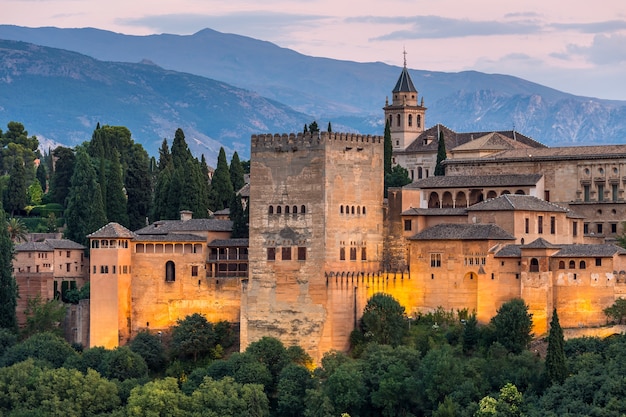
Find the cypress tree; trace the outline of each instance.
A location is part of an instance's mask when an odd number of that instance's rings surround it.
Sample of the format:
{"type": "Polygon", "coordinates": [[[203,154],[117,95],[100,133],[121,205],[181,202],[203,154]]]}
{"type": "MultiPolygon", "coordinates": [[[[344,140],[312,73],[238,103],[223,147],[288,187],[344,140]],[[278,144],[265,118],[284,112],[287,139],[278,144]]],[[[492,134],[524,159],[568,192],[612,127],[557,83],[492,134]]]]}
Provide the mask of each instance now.
{"type": "Polygon", "coordinates": [[[43,160],[41,160],[37,168],[36,173],[36,177],[39,182],[44,193],[47,192],[47,172],[43,160]]]}
{"type": "Polygon", "coordinates": [[[28,187],[26,177],[26,170],[24,166],[24,162],[22,158],[16,157],[13,160],[13,164],[9,174],[10,174],[7,186],[6,197],[5,195],[7,208],[11,213],[11,215],[15,215],[15,213],[24,208],[28,203],[28,187]]]}
{"type": "Polygon", "coordinates": [[[332,133],[332,128],[330,120],[328,123],[327,129],[328,133],[332,133]]]}
{"type": "Polygon", "coordinates": [[[233,223],[232,230],[232,234],[231,234],[233,238],[247,238],[249,235],[248,219],[245,212],[243,208],[241,196],[237,194],[235,194],[232,201],[230,205],[230,218],[233,223]]]}
{"type": "Polygon", "coordinates": [[[129,226],[130,230],[136,230],[146,225],[146,219],[149,214],[150,205],[152,197],[152,179],[149,169],[150,161],[147,153],[144,149],[141,144],[135,144],[131,147],[128,170],[126,177],[127,209],[129,226]]]}
{"type": "Polygon", "coordinates": [[[100,185],[98,184],[95,170],[92,165],[91,160],[85,149],[81,148],[77,149],[75,169],[71,179],[70,190],[67,199],[67,208],[65,212],[65,217],[67,228],[65,233],[67,238],[87,246],[88,242],[86,236],[106,224],[106,217],[103,203],[101,198],[100,185]]]}
{"type": "Polygon", "coordinates": [[[61,204],[65,207],[65,201],[69,192],[71,180],[73,174],[75,162],[75,156],[72,149],[64,147],[57,147],[52,153],[53,157],[56,158],[55,168],[51,178],[51,184],[52,200],[57,203],[61,204]]]}
{"type": "Polygon", "coordinates": [[[243,167],[242,166],[237,152],[234,152],[233,156],[231,160],[230,169],[229,167],[231,181],[233,188],[234,192],[239,191],[245,184],[243,167]]]}
{"type": "Polygon", "coordinates": [[[442,163],[447,157],[447,156],[443,131],[439,131],[438,146],[436,165],[434,173],[435,176],[445,176],[445,168],[442,163]]]}
{"type": "Polygon", "coordinates": [[[12,272],[13,250],[13,243],[10,238],[4,210],[0,204],[0,328],[5,328],[13,331],[17,331],[17,324],[16,309],[18,292],[16,282],[12,272]]]}
{"type": "Polygon", "coordinates": [[[479,333],[477,325],[477,318],[475,313],[468,318],[465,324],[463,334],[462,340],[462,344],[463,352],[467,354],[471,352],[477,346],[479,339],[479,333]]]}
{"type": "Polygon", "coordinates": [[[113,150],[114,154],[114,159],[110,161],[106,164],[106,184],[100,184],[101,188],[106,188],[106,193],[107,199],[103,200],[105,205],[107,220],[111,222],[116,222],[126,227],[130,226],[127,209],[127,198],[124,192],[124,186],[122,174],[122,168],[117,150],[113,150]]]}
{"type": "Polygon", "coordinates": [[[559,322],[556,307],[553,311],[553,316],[550,325],[550,330],[548,338],[548,344],[546,360],[546,371],[548,379],[551,383],[555,383],[562,384],[565,380],[567,376],[567,369],[564,348],[564,338],[562,329],[559,322]]]}
{"type": "Polygon", "coordinates": [[[384,136],[384,175],[392,174],[392,154],[393,150],[390,129],[389,121],[387,120],[385,125],[384,136]]]}
{"type": "Polygon", "coordinates": [[[224,149],[221,146],[218,158],[216,170],[215,171],[211,183],[210,200],[211,204],[210,209],[213,211],[221,210],[228,207],[233,197],[234,192],[230,177],[230,174],[224,149]]]}

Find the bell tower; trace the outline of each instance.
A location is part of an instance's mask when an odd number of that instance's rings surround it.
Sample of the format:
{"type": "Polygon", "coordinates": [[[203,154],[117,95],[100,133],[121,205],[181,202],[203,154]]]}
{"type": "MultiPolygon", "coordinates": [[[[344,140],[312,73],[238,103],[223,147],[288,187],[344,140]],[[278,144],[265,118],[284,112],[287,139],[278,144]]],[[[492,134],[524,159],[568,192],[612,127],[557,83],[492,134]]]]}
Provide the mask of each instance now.
{"type": "Polygon", "coordinates": [[[392,104],[387,98],[384,109],[385,119],[389,124],[394,152],[404,150],[416,139],[418,135],[424,131],[425,119],[425,110],[423,96],[419,105],[418,102],[418,93],[412,81],[407,68],[406,55],[406,51],[404,51],[404,66],[397,82],[392,91],[392,104]]]}

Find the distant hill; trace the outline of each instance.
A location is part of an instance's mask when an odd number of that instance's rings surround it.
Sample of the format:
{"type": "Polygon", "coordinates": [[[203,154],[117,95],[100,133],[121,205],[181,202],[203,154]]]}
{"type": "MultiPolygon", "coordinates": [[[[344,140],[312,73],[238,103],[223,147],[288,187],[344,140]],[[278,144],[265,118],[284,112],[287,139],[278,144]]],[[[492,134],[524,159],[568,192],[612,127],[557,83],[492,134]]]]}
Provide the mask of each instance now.
{"type": "MultiPolygon", "coordinates": [[[[226,34],[207,29],[189,36],[171,35],[131,36],[95,29],[27,28],[0,24],[0,38],[19,40],[76,51],[106,61],[140,62],[146,59],[166,69],[201,75],[253,91],[282,103],[317,120],[322,128],[330,120],[335,130],[350,130],[382,135],[383,125],[382,109],[400,72],[400,68],[380,63],[359,63],[306,56],[271,43],[233,34],[226,34]]],[[[513,128],[548,145],[623,143],[626,136],[626,102],[575,96],[515,77],[469,71],[454,73],[412,70],[412,78],[428,109],[426,125],[442,123],[458,131],[509,130],[513,128]]]]}
{"type": "Polygon", "coordinates": [[[277,132],[299,130],[310,117],[297,112],[282,104],[262,97],[256,93],[203,77],[163,69],[152,63],[137,64],[99,61],[78,53],[20,42],[0,40],[0,128],[4,129],[10,120],[22,122],[29,132],[46,140],[71,146],[90,140],[97,123],[128,126],[136,142],[142,143],[151,155],[155,155],[164,138],[172,139],[177,128],[183,128],[189,145],[196,156],[204,153],[210,163],[215,163],[221,145],[231,152],[235,150],[248,157],[250,135],[259,132],[277,132]]]}

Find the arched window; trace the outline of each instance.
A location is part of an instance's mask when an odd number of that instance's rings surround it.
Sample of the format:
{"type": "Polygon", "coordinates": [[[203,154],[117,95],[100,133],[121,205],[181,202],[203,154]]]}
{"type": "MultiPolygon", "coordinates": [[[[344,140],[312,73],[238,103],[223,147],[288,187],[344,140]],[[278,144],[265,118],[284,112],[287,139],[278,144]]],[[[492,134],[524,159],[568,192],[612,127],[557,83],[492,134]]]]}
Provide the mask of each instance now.
{"type": "Polygon", "coordinates": [[[166,282],[175,282],[175,265],[173,261],[168,261],[165,266],[165,270],[166,274],[165,279],[166,282]]]}
{"type": "Polygon", "coordinates": [[[357,215],[360,215],[360,206],[357,206],[357,215]]]}
{"type": "Polygon", "coordinates": [[[422,179],[423,175],[423,172],[422,167],[418,167],[418,179],[422,179]]]}
{"type": "Polygon", "coordinates": [[[417,127],[421,127],[421,115],[417,115],[416,122],[417,127]]]}
{"type": "Polygon", "coordinates": [[[401,117],[399,113],[397,116],[397,126],[400,127],[401,125],[401,117]]]}
{"type": "Polygon", "coordinates": [[[575,269],[575,262],[574,260],[570,260],[569,263],[569,269],[575,269]]]}
{"type": "Polygon", "coordinates": [[[409,114],[408,119],[408,126],[411,127],[412,127],[413,118],[411,114],[409,114]]]}
{"type": "Polygon", "coordinates": [[[276,214],[281,214],[282,212],[282,208],[281,206],[277,206],[276,209],[276,214]]]}
{"type": "Polygon", "coordinates": [[[536,258],[532,258],[530,264],[530,272],[539,272],[539,264],[537,259],[536,258]]]}
{"type": "Polygon", "coordinates": [[[522,190],[516,190],[515,194],[518,195],[525,195],[525,192],[522,190]]]}
{"type": "Polygon", "coordinates": [[[565,269],[565,262],[563,261],[559,261],[559,269],[565,269]]]}
{"type": "Polygon", "coordinates": [[[290,212],[290,208],[287,204],[287,206],[285,206],[285,214],[289,214],[290,212]]]}
{"type": "Polygon", "coordinates": [[[343,205],[340,205],[340,214],[343,214],[344,213],[344,209],[343,205]]]}
{"type": "Polygon", "coordinates": [[[366,210],[365,205],[362,210],[362,214],[365,215],[366,214],[366,210]]]}
{"type": "Polygon", "coordinates": [[[301,205],[301,209],[300,210],[301,214],[305,214],[306,213],[306,209],[305,205],[301,205]]]}
{"type": "Polygon", "coordinates": [[[586,269],[586,262],[583,260],[581,260],[579,266],[580,264],[579,268],[582,269],[586,269]]]}
{"type": "Polygon", "coordinates": [[[294,205],[292,211],[293,214],[297,214],[297,207],[298,206],[294,205]]]}
{"type": "Polygon", "coordinates": [[[270,215],[274,213],[274,209],[272,205],[270,205],[268,209],[268,214],[270,214],[270,215]]]}
{"type": "Polygon", "coordinates": [[[351,214],[353,214],[354,216],[355,212],[355,206],[352,206],[351,209],[351,214]]]}

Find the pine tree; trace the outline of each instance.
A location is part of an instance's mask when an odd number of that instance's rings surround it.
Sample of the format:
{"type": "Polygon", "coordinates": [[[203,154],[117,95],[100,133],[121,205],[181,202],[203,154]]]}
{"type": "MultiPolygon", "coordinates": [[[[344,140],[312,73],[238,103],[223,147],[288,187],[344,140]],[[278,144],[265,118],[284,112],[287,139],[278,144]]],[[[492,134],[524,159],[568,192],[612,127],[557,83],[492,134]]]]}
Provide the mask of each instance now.
{"type": "Polygon", "coordinates": [[[567,376],[567,371],[566,360],[564,350],[564,335],[559,322],[556,307],[553,312],[548,339],[548,344],[546,360],[546,371],[548,379],[552,383],[562,384],[565,380],[567,376]]]}
{"type": "Polygon", "coordinates": [[[17,331],[17,324],[16,309],[18,293],[16,282],[12,273],[13,249],[13,243],[9,236],[6,218],[4,210],[0,204],[0,328],[10,329],[12,331],[17,331]]]}
{"type": "Polygon", "coordinates": [[[243,167],[242,166],[237,152],[234,152],[233,156],[231,160],[230,169],[229,167],[231,181],[233,188],[234,192],[239,191],[245,184],[243,167]]]}
{"type": "Polygon", "coordinates": [[[81,148],[77,149],[75,169],[71,179],[70,190],[67,199],[67,208],[65,212],[65,218],[67,226],[65,236],[69,239],[87,246],[88,242],[86,236],[106,224],[106,217],[103,203],[101,198],[100,185],[98,184],[95,170],[92,165],[91,160],[85,149],[81,148]]]}
{"type": "Polygon", "coordinates": [[[229,170],[225,152],[222,146],[219,153],[216,170],[215,170],[211,184],[210,198],[211,204],[210,209],[214,212],[228,207],[232,199],[234,193],[233,186],[231,182],[229,170]]]}
{"type": "Polygon", "coordinates": [[[445,176],[445,168],[442,163],[447,157],[447,156],[443,131],[439,131],[438,146],[436,165],[434,173],[435,176],[445,176]]]}
{"type": "Polygon", "coordinates": [[[319,132],[320,130],[316,121],[314,121],[308,126],[311,134],[314,134],[319,132]]]}

